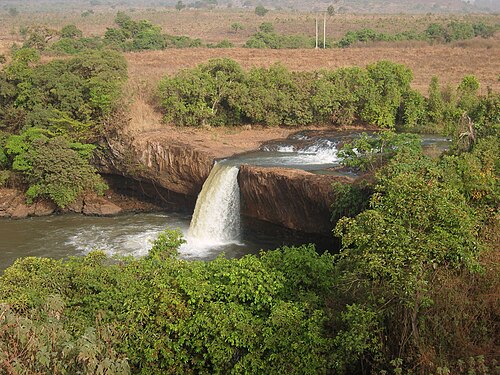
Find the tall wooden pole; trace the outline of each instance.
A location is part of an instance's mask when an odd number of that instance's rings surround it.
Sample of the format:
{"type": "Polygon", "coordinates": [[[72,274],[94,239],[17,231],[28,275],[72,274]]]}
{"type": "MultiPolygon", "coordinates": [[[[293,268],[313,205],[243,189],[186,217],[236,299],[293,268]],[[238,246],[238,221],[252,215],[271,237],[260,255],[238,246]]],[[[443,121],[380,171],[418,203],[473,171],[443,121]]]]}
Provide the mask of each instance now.
{"type": "Polygon", "coordinates": [[[315,21],[316,35],[316,39],[315,48],[318,49],[318,18],[316,17],[315,21]]]}
{"type": "Polygon", "coordinates": [[[326,49],[326,12],[324,15],[324,19],[323,36],[323,48],[326,49]]]}

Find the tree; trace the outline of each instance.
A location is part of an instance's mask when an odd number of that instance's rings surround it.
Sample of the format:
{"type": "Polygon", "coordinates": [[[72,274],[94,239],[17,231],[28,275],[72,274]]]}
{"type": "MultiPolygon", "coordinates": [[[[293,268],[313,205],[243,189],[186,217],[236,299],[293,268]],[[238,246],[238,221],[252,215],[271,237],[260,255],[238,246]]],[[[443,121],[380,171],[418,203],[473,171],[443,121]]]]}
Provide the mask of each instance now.
{"type": "Polygon", "coordinates": [[[180,0],[176,3],[175,8],[176,10],[180,11],[186,7],[184,3],[180,0]]]}
{"type": "Polygon", "coordinates": [[[267,14],[269,10],[264,7],[264,6],[260,4],[256,6],[255,10],[255,14],[262,17],[266,15],[267,14]]]}
{"type": "Polygon", "coordinates": [[[244,28],[244,27],[241,23],[237,22],[236,22],[232,24],[231,25],[231,30],[235,33],[239,32],[237,31],[239,30],[243,30],[244,28]]]}
{"type": "Polygon", "coordinates": [[[458,270],[478,270],[477,256],[480,248],[477,220],[473,211],[455,185],[442,181],[439,171],[434,163],[421,155],[417,157],[412,153],[401,152],[380,172],[376,192],[370,200],[370,208],[354,218],[343,218],[338,223],[334,232],[342,238],[342,249],[339,256],[339,264],[345,272],[339,285],[351,288],[364,295],[361,299],[387,316],[399,321],[393,328],[396,342],[402,343],[401,352],[405,351],[406,343],[412,343],[417,350],[422,342],[420,337],[421,325],[420,318],[426,308],[432,304],[429,293],[434,275],[441,269],[458,270]]]}
{"type": "Polygon", "coordinates": [[[262,22],[264,23],[260,24],[259,29],[262,33],[273,33],[274,31],[274,27],[272,23],[270,22],[262,22]]]}
{"type": "Polygon", "coordinates": [[[77,28],[74,24],[70,24],[63,27],[60,32],[60,36],[63,38],[68,38],[72,39],[77,38],[81,38],[83,34],[81,30],[77,28]]]}

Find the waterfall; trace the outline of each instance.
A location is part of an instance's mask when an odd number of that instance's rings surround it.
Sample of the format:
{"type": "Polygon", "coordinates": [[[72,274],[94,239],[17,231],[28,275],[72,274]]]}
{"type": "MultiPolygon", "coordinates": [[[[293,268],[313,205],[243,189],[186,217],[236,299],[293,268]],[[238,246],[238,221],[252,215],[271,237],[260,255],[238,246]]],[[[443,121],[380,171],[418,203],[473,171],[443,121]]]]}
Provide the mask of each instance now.
{"type": "Polygon", "coordinates": [[[239,168],[220,162],[215,164],[206,180],[198,197],[187,237],[188,241],[206,245],[211,244],[215,245],[239,241],[240,235],[240,196],[237,178],[239,168]]]}

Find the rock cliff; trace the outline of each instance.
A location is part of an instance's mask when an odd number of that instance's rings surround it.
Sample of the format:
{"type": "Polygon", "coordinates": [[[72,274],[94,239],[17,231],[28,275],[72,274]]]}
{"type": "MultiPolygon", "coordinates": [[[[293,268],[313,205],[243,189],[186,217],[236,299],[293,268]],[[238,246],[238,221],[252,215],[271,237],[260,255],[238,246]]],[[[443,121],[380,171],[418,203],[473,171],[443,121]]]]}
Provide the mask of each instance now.
{"type": "Polygon", "coordinates": [[[121,175],[127,177],[152,183],[175,193],[189,196],[195,200],[203,184],[209,174],[216,156],[206,151],[200,151],[190,145],[174,140],[170,136],[154,133],[137,139],[133,139],[129,144],[124,143],[123,139],[116,141],[108,141],[109,152],[105,157],[101,157],[99,161],[99,170],[104,173],[121,175]]]}
{"type": "Polygon", "coordinates": [[[251,217],[281,225],[288,228],[309,233],[316,233],[327,234],[332,230],[330,205],[333,200],[332,185],[333,181],[351,182],[352,180],[346,177],[319,175],[300,170],[277,168],[267,168],[243,165],[240,169],[239,182],[242,200],[242,213],[251,217]]]}

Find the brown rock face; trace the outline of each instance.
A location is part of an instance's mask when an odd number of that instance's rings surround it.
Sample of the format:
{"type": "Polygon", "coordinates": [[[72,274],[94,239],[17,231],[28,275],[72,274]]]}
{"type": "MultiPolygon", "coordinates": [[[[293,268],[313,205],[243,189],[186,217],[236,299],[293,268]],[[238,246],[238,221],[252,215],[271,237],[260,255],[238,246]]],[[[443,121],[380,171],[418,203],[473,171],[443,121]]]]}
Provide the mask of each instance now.
{"type": "Polygon", "coordinates": [[[89,195],[84,198],[84,203],[82,213],[86,215],[106,216],[115,215],[121,213],[122,209],[118,206],[102,197],[98,197],[97,195],[89,195]]]}
{"type": "Polygon", "coordinates": [[[17,206],[24,203],[23,194],[19,190],[13,189],[0,189],[0,217],[10,217],[17,206]]]}
{"type": "Polygon", "coordinates": [[[14,219],[21,219],[30,216],[46,216],[52,214],[56,209],[55,204],[46,201],[42,201],[29,205],[26,204],[26,198],[20,190],[14,189],[0,189],[0,217],[10,217],[14,219]]]}
{"type": "MultiPolygon", "coordinates": [[[[99,169],[102,173],[121,175],[140,181],[144,181],[167,190],[190,198],[194,202],[211,170],[214,160],[220,157],[227,157],[230,153],[228,149],[219,149],[197,133],[193,133],[191,140],[188,133],[178,139],[176,134],[169,134],[165,131],[149,132],[127,140],[122,138],[108,139],[109,152],[106,159],[101,158],[99,169]]],[[[309,233],[329,234],[332,228],[330,206],[333,200],[332,181],[352,182],[350,178],[318,175],[299,170],[242,166],[238,177],[242,199],[242,214],[289,228],[309,233]]]]}
{"type": "Polygon", "coordinates": [[[181,194],[197,196],[201,189],[203,183],[209,174],[213,164],[214,156],[204,152],[200,152],[193,148],[186,145],[178,144],[165,144],[155,141],[146,141],[144,145],[140,148],[139,160],[146,170],[138,172],[141,177],[158,182],[159,185],[167,189],[181,194]]]}
{"type": "Polygon", "coordinates": [[[104,159],[99,160],[99,170],[104,173],[117,174],[135,179],[149,182],[173,192],[193,197],[195,200],[212,167],[215,156],[209,152],[199,150],[187,144],[179,142],[161,132],[145,135],[138,139],[130,140],[129,144],[125,145],[123,140],[108,140],[110,154],[104,159]]]}
{"type": "Polygon", "coordinates": [[[309,233],[321,233],[327,234],[332,230],[330,205],[333,200],[331,184],[335,181],[351,182],[350,178],[324,175],[316,175],[305,171],[279,168],[269,168],[250,166],[241,166],[238,178],[242,200],[242,213],[251,217],[281,225],[288,228],[309,233]]]}

